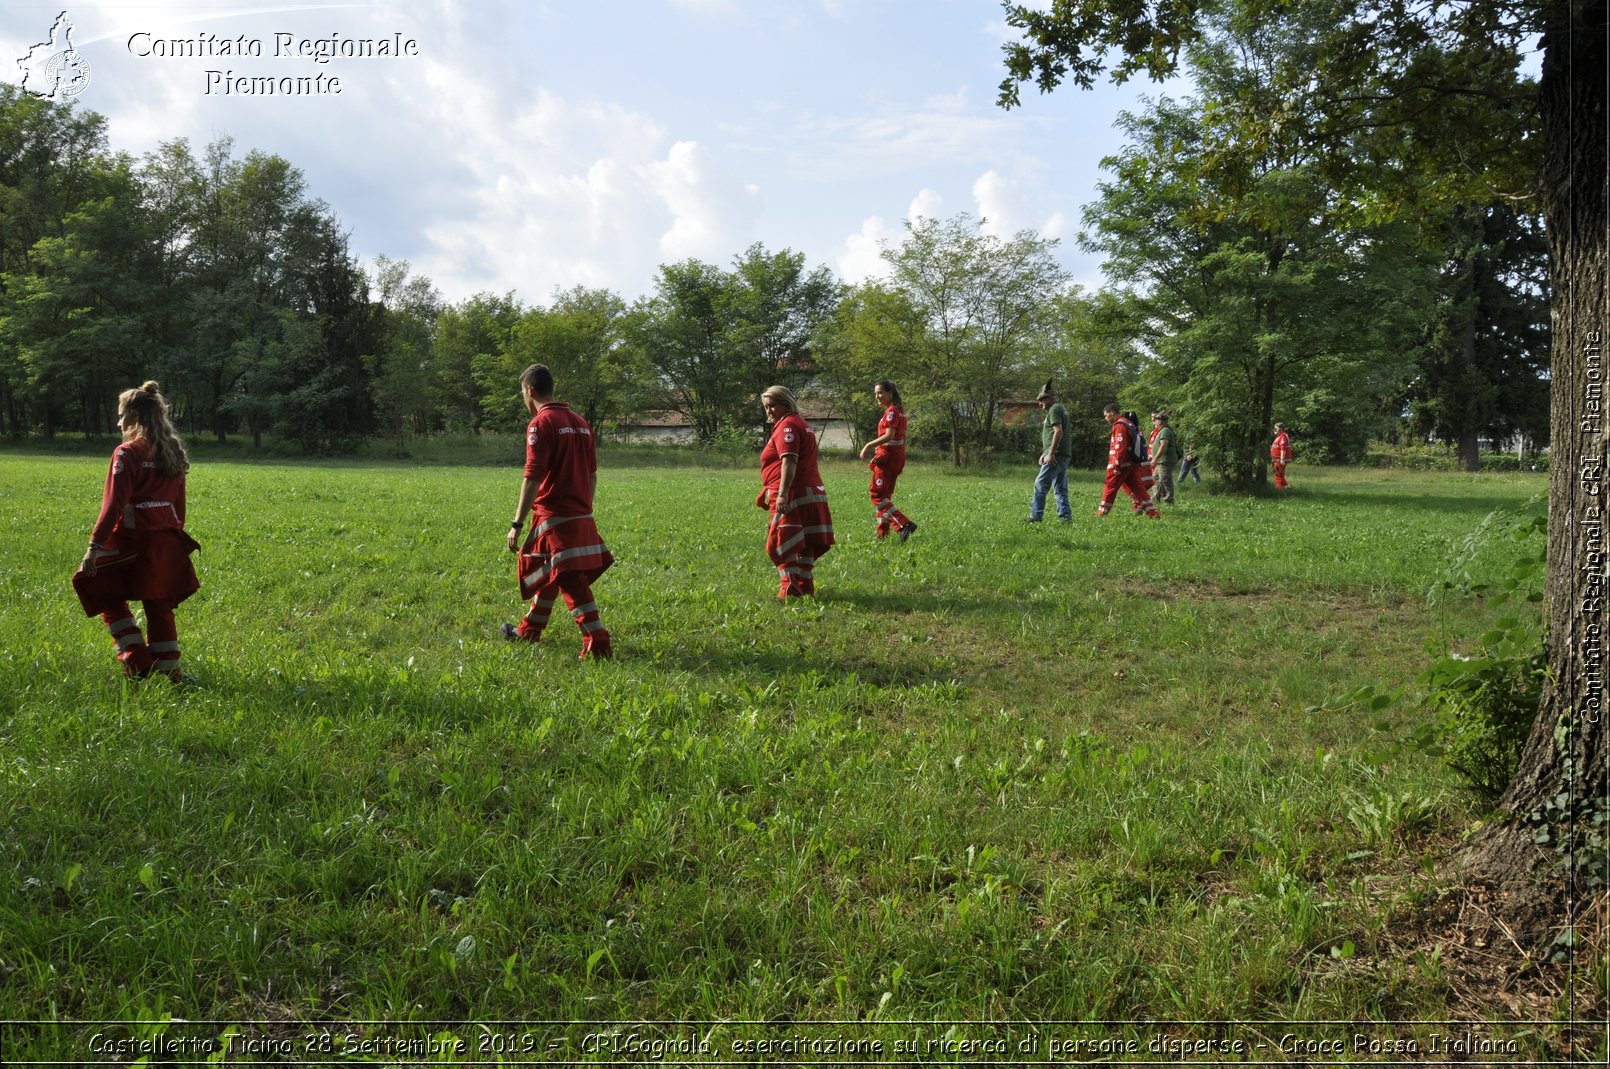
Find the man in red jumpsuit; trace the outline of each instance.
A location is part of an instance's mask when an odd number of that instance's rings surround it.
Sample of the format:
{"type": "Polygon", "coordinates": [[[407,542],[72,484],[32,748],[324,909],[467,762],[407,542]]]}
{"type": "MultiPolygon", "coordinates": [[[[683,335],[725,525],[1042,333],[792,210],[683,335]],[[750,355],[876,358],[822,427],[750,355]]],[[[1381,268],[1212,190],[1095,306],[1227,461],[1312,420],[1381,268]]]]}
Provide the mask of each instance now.
{"type": "Polygon", "coordinates": [[[1153,519],[1161,518],[1155,505],[1151,500],[1145,477],[1147,467],[1135,459],[1132,443],[1139,434],[1137,427],[1128,419],[1121,416],[1119,406],[1109,403],[1104,410],[1104,418],[1112,427],[1109,450],[1109,458],[1102,500],[1096,513],[1100,517],[1109,513],[1120,487],[1132,498],[1135,512],[1143,512],[1153,519]]]}
{"type": "Polygon", "coordinates": [[[1271,445],[1270,454],[1274,476],[1274,482],[1277,489],[1287,489],[1289,485],[1285,475],[1286,467],[1292,458],[1292,450],[1289,436],[1282,423],[1277,423],[1273,426],[1277,433],[1271,445]]]}
{"type": "Polygon", "coordinates": [[[518,573],[522,595],[530,598],[530,607],[518,625],[502,624],[505,639],[537,642],[561,593],[583,636],[581,659],[612,657],[611,637],[602,622],[590,585],[614,562],[598,531],[592,513],[597,469],[596,450],[591,428],[579,414],[554,399],[554,379],[548,367],[534,363],[520,376],[522,396],[531,417],[527,433],[527,456],[517,513],[507,537],[508,549],[518,553],[518,573]],[[522,546],[520,536],[527,512],[531,519],[531,529],[522,546]]]}

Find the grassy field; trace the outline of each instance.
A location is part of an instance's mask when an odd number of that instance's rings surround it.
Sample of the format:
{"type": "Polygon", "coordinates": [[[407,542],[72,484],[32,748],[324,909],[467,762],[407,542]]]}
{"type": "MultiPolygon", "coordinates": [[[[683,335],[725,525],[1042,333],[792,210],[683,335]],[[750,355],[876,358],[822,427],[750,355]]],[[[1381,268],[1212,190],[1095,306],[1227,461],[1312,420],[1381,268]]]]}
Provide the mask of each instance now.
{"type": "MultiPolygon", "coordinates": [[[[1074,473],[1075,524],[1023,526],[1031,473],[908,472],[897,500],[922,528],[907,545],[873,543],[863,470],[844,461],[826,467],[840,544],[817,568],[818,600],[779,606],[751,470],[605,467],[596,512],[618,563],[595,587],[618,659],[578,664],[579,635],[561,615],[538,648],[503,643],[496,626],[520,612],[504,537],[519,469],[200,462],[190,476],[190,524],[204,589],[179,611],[190,690],[120,681],[101,625],[82,616],[68,584],[97,504],[105,459],[0,453],[0,670],[0,1017],[40,1023],[5,1025],[7,1060],[131,1060],[142,1052],[234,1062],[387,1059],[401,1050],[453,1064],[571,1059],[968,1061],[1011,1049],[1023,1061],[1120,1055],[1268,1061],[1306,1042],[1334,1061],[1382,1059],[1360,1036],[1430,1050],[1465,1032],[1435,954],[1387,954],[1383,937],[1397,914],[1437,889],[1429,861],[1480,813],[1433,756],[1389,753],[1423,714],[1407,703],[1378,714],[1310,709],[1361,684],[1402,685],[1480,620],[1475,610],[1429,610],[1424,594],[1483,515],[1533,498],[1543,478],[1293,469],[1294,493],[1278,499],[1213,498],[1191,484],[1161,524],[1094,512],[1096,474],[1074,473]]],[[[1531,1058],[1555,1050],[1553,1025],[1500,1019],[1472,1029],[1531,1058]]]]}

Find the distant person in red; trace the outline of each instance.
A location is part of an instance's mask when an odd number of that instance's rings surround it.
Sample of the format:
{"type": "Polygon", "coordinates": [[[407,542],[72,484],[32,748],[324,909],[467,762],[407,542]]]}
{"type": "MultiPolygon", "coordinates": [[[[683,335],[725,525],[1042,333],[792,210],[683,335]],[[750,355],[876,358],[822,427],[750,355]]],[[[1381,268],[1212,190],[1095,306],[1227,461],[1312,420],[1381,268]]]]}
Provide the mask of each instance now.
{"type": "Polygon", "coordinates": [[[86,615],[100,615],[115,644],[124,675],[139,679],[159,672],[175,682],[183,682],[174,609],[200,587],[190,556],[200,546],[185,532],[187,453],[173,426],[157,383],[149,380],[139,388],[125,391],[118,398],[119,426],[124,439],[112,454],[99,515],[91,534],[88,549],[72,581],[86,615]],[[144,636],[133,616],[128,601],[141,600],[147,625],[144,636]]]}
{"type": "Polygon", "coordinates": [[[590,586],[614,561],[598,531],[592,513],[597,470],[596,449],[591,428],[579,414],[554,399],[554,379],[548,367],[536,363],[524,370],[520,379],[522,398],[532,417],[528,425],[526,459],[517,513],[507,536],[508,550],[519,553],[517,571],[523,597],[530,597],[530,608],[517,625],[502,624],[502,634],[511,641],[537,642],[548,623],[552,609],[561,594],[584,638],[580,658],[610,658],[613,652],[609,633],[604,627],[590,586]],[[522,544],[521,531],[528,513],[532,528],[522,544]]]}
{"type": "Polygon", "coordinates": [[[1274,481],[1276,489],[1284,489],[1290,487],[1285,475],[1287,465],[1291,460],[1293,455],[1289,436],[1282,423],[1275,423],[1274,428],[1277,433],[1271,445],[1270,454],[1274,476],[1274,481]]]}
{"type": "Polygon", "coordinates": [[[770,513],[765,549],[780,574],[779,599],[814,595],[814,563],[830,549],[835,541],[826,491],[818,470],[818,448],[814,431],[800,414],[794,395],[786,387],[771,386],[762,395],[762,403],[772,430],[761,455],[763,487],[755,503],[770,513]]]}
{"type": "Polygon", "coordinates": [[[881,380],[874,385],[874,396],[878,403],[885,406],[885,411],[879,422],[879,435],[862,447],[859,455],[864,461],[869,451],[874,451],[869,467],[871,474],[869,493],[875,512],[875,538],[885,540],[892,527],[898,531],[898,540],[904,542],[918,527],[894,505],[892,499],[898,478],[904,467],[906,452],[907,417],[902,408],[899,392],[891,381],[881,380]]]}
{"type": "Polygon", "coordinates": [[[1145,477],[1148,473],[1148,466],[1137,459],[1132,444],[1140,433],[1134,422],[1122,415],[1117,404],[1108,404],[1104,410],[1104,418],[1112,427],[1103,497],[1097,511],[1098,517],[1109,514],[1120,487],[1132,498],[1135,512],[1143,512],[1155,520],[1160,518],[1156,505],[1152,502],[1145,477]]]}

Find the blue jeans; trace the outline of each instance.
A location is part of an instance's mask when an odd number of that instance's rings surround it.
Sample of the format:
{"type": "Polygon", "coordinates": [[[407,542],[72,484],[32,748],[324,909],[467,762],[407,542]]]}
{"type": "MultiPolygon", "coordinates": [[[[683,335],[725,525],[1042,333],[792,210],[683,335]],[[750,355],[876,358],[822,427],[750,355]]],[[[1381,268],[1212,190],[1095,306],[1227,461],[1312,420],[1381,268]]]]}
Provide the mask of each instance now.
{"type": "Polygon", "coordinates": [[[1050,464],[1042,465],[1035,480],[1029,518],[1036,521],[1042,519],[1048,490],[1054,490],[1058,519],[1070,522],[1072,518],[1067,479],[1067,471],[1071,457],[1053,457],[1050,464]]]}

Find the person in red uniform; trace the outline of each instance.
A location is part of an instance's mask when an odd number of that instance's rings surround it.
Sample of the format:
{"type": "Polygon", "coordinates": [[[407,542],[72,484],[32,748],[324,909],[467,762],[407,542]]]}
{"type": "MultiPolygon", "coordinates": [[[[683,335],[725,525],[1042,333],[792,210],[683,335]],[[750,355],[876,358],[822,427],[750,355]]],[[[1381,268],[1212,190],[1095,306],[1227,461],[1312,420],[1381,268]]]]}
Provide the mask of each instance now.
{"type": "Polygon", "coordinates": [[[779,570],[779,599],[814,595],[814,565],[835,543],[826,490],[818,470],[816,433],[801,416],[793,393],[785,387],[773,386],[762,393],[762,405],[773,428],[761,455],[763,487],[755,503],[770,512],[766,544],[767,554],[779,570]]]}
{"type": "Polygon", "coordinates": [[[1270,454],[1274,476],[1274,482],[1277,489],[1287,489],[1289,485],[1285,475],[1286,467],[1292,458],[1292,450],[1289,436],[1282,423],[1277,423],[1273,426],[1277,433],[1271,445],[1270,454]]]}
{"type": "Polygon", "coordinates": [[[885,540],[892,527],[898,531],[898,540],[904,542],[918,527],[895,506],[892,500],[898,478],[904,467],[906,451],[907,417],[902,408],[898,390],[890,380],[881,380],[874,385],[874,396],[878,403],[885,406],[885,411],[879,422],[879,435],[861,448],[860,457],[865,460],[869,451],[874,451],[869,467],[871,474],[869,493],[875,512],[875,538],[885,540]]]}
{"type": "Polygon", "coordinates": [[[517,625],[502,624],[502,634],[511,641],[537,642],[548,623],[552,609],[561,594],[583,637],[580,659],[612,657],[611,635],[604,627],[590,586],[613,564],[613,556],[601,538],[592,514],[597,468],[595,444],[591,428],[579,414],[554,399],[554,379],[548,367],[534,363],[521,374],[521,395],[531,416],[527,432],[527,453],[517,513],[507,536],[508,550],[519,553],[517,570],[522,597],[530,597],[529,609],[517,625]],[[522,544],[520,532],[529,513],[531,529],[522,544]]]}
{"type": "Polygon", "coordinates": [[[1140,433],[1132,420],[1124,417],[1116,404],[1108,404],[1104,410],[1104,418],[1112,427],[1109,451],[1109,460],[1102,499],[1097,511],[1099,517],[1109,513],[1120,487],[1132,498],[1135,512],[1143,512],[1153,519],[1161,518],[1155,505],[1151,500],[1145,477],[1147,466],[1135,460],[1131,443],[1140,433]]]}
{"type": "Polygon", "coordinates": [[[182,672],[174,609],[200,587],[190,556],[200,545],[185,532],[187,455],[156,382],[147,380],[140,388],[124,391],[118,398],[119,423],[124,440],[112,453],[101,506],[85,556],[71,580],[86,615],[100,615],[116,645],[118,659],[126,676],[139,679],[159,672],[178,684],[187,681],[182,672]],[[132,600],[142,601],[147,629],[143,635],[128,604],[132,600]]]}

